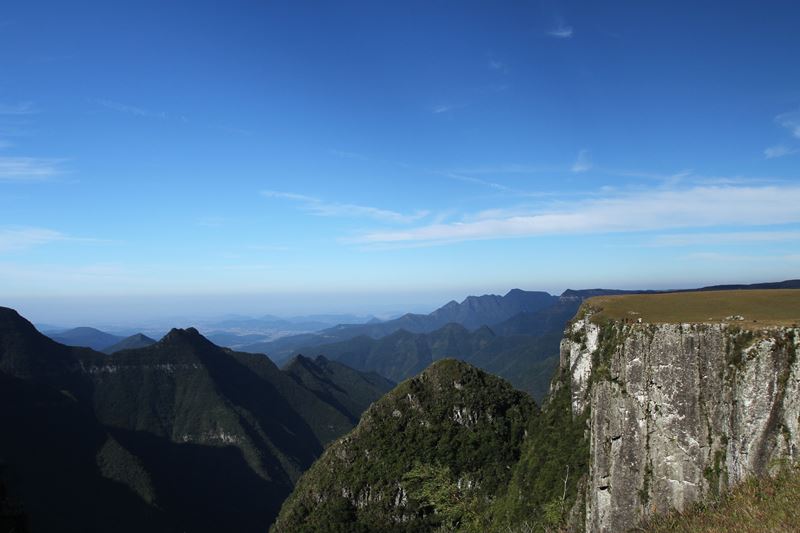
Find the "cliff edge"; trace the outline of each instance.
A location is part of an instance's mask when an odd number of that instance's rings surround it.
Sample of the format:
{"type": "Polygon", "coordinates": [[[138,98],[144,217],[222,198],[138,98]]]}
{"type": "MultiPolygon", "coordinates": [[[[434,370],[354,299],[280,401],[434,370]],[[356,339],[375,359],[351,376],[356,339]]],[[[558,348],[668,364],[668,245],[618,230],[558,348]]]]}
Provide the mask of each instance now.
{"type": "MultiPolygon", "coordinates": [[[[783,464],[797,461],[800,444],[800,365],[796,356],[800,339],[800,290],[736,291],[607,297],[588,300],[566,332],[561,345],[560,368],[570,376],[571,409],[574,417],[588,416],[590,453],[585,493],[584,527],[586,531],[624,531],[652,514],[687,508],[691,503],[718,495],[749,477],[775,473],[783,464]]],[[[567,383],[554,381],[554,390],[567,383]]]]}

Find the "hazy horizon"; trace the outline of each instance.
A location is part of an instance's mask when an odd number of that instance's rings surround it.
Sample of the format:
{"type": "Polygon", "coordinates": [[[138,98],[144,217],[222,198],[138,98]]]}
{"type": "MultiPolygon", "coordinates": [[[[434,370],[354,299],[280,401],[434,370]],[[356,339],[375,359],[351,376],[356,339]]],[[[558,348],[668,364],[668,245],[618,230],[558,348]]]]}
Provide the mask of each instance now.
{"type": "Polygon", "coordinates": [[[11,298],[1,305],[14,308],[32,322],[60,327],[101,326],[125,328],[150,325],[155,328],[196,326],[207,320],[216,320],[229,315],[256,317],[272,315],[282,318],[315,315],[343,315],[372,316],[385,319],[408,313],[426,314],[453,300],[460,302],[469,296],[479,296],[487,294],[503,295],[514,289],[548,292],[553,295],[559,295],[568,289],[593,289],[656,290],[689,289],[722,284],[744,284],[785,281],[786,279],[741,279],[717,280],[686,284],[663,282],[629,285],[577,284],[554,288],[518,285],[501,288],[420,291],[401,293],[387,293],[367,292],[362,293],[220,294],[213,295],[200,293],[187,294],[122,296],[116,295],[88,297],[60,296],[45,296],[30,298],[11,298]]]}

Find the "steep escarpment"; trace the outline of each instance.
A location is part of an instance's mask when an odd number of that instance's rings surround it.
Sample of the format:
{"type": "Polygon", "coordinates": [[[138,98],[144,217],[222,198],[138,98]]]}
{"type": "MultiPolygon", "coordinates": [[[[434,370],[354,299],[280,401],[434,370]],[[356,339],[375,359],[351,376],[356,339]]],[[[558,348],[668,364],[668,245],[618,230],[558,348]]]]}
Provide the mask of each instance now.
{"type": "MultiPolygon", "coordinates": [[[[572,323],[561,346],[561,369],[569,372],[570,401],[573,417],[588,416],[589,455],[585,494],[584,528],[588,531],[619,531],[632,527],[651,514],[686,508],[691,503],[713,497],[748,478],[776,472],[784,463],[796,461],[800,444],[800,365],[797,358],[800,329],[788,325],[765,325],[737,314],[707,322],[686,323],[642,322],[633,309],[626,319],[604,316],[600,310],[588,307],[583,315],[572,323]]],[[[800,311],[796,304],[786,312],[800,311]]]]}
{"type": "Polygon", "coordinates": [[[694,508],[693,504],[714,499],[743,482],[780,471],[788,463],[797,463],[800,440],[800,370],[797,355],[800,332],[794,319],[800,318],[800,292],[716,291],[712,292],[591,298],[568,326],[561,344],[559,366],[541,410],[524,408],[526,400],[509,396],[501,380],[484,376],[479,370],[452,360],[436,362],[416,378],[405,382],[369,409],[358,428],[332,445],[304,476],[282,509],[275,530],[385,530],[544,531],[561,530],[599,532],[626,531],[657,514],[694,508]],[[518,406],[511,416],[497,417],[497,403],[518,406]]]}
{"type": "Polygon", "coordinates": [[[423,531],[439,527],[456,528],[479,527],[484,512],[498,495],[504,493],[513,466],[518,460],[529,420],[536,417],[536,407],[528,396],[515,390],[506,382],[459,361],[448,359],[436,362],[418,376],[404,382],[368,409],[355,430],[334,443],[301,479],[292,495],[284,505],[273,530],[279,532],[312,531],[423,531]]]}

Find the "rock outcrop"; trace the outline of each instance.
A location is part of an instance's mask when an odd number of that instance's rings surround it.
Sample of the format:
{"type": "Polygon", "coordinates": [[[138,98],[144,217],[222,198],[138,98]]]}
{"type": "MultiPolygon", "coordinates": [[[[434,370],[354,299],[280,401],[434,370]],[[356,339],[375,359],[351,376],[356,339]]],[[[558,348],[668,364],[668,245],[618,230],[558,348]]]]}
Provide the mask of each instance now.
{"type": "Polygon", "coordinates": [[[717,495],[750,476],[772,473],[784,463],[796,461],[800,447],[800,364],[796,358],[800,333],[796,327],[775,327],[747,330],[742,322],[699,324],[651,324],[628,320],[595,321],[590,311],[571,323],[561,346],[561,371],[570,374],[572,416],[588,416],[590,451],[588,476],[585,487],[585,531],[625,531],[653,513],[685,509],[690,503],[717,495]]]}

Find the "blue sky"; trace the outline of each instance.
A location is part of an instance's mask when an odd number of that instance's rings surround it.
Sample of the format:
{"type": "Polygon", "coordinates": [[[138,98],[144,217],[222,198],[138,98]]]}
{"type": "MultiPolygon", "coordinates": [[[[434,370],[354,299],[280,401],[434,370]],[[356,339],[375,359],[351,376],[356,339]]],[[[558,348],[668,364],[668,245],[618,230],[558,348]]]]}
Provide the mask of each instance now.
{"type": "Polygon", "coordinates": [[[143,316],[155,313],[362,311],[429,307],[471,294],[506,291],[513,287],[559,291],[569,287],[659,288],[800,278],[800,34],[797,2],[309,2],[30,2],[7,4],[0,14],[0,290],[5,302],[46,321],[143,316]]]}

